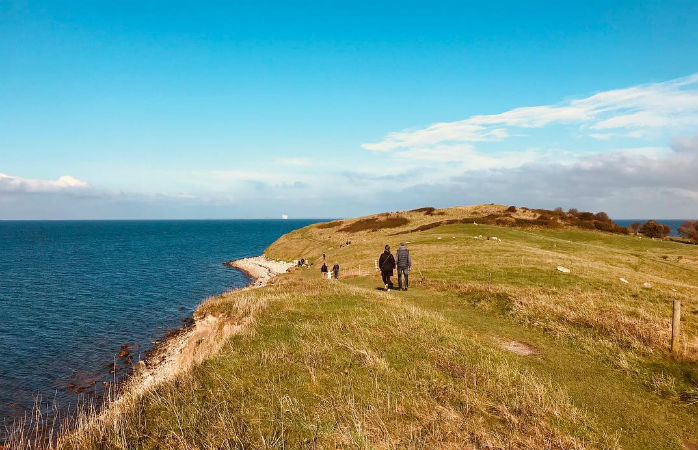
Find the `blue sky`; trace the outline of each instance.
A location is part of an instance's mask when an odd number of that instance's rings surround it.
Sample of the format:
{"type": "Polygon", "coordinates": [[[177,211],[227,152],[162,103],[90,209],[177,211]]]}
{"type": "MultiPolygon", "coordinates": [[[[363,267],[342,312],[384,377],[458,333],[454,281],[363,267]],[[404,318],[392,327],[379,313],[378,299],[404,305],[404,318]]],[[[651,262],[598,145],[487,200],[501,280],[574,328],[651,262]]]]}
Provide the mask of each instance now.
{"type": "Polygon", "coordinates": [[[606,211],[613,217],[695,217],[698,213],[698,3],[694,2],[461,2],[190,2],[0,2],[0,218],[185,218],[338,217],[418,207],[497,202],[532,207],[564,207],[606,211]]]}

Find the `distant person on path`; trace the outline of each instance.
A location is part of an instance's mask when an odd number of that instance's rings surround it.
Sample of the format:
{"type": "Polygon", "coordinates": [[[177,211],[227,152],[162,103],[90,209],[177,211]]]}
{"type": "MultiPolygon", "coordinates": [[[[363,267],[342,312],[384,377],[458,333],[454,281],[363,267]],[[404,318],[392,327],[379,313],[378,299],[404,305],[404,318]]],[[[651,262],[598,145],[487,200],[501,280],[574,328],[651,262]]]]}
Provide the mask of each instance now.
{"type": "Polygon", "coordinates": [[[398,284],[398,289],[403,289],[402,278],[404,275],[404,291],[407,291],[408,287],[408,274],[412,264],[410,255],[409,251],[406,247],[404,242],[400,242],[400,246],[396,252],[397,262],[398,284]]]}
{"type": "Polygon", "coordinates": [[[323,278],[327,277],[328,269],[327,265],[324,263],[323,263],[320,270],[321,271],[321,275],[323,278]]]}
{"type": "Polygon", "coordinates": [[[338,276],[340,268],[339,264],[336,261],[332,269],[333,274],[335,279],[338,279],[338,276]]]}
{"type": "Polygon", "coordinates": [[[389,245],[386,245],[384,252],[380,255],[378,264],[381,272],[383,282],[386,290],[393,288],[393,284],[390,278],[393,274],[393,271],[395,267],[395,260],[393,255],[391,254],[389,245]]]}

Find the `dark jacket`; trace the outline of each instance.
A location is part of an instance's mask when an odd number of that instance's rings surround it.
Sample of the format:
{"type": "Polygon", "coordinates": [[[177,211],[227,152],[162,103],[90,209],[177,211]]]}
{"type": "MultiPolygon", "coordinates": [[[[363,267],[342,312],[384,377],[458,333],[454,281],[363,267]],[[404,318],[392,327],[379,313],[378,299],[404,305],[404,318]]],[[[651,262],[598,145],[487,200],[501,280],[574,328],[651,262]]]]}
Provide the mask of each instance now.
{"type": "Polygon", "coordinates": [[[384,251],[381,255],[379,259],[379,264],[378,262],[379,267],[382,272],[389,272],[392,274],[395,267],[395,260],[392,254],[388,251],[384,251]]]}
{"type": "Polygon", "coordinates": [[[339,264],[334,264],[333,268],[332,266],[332,271],[336,273],[339,272],[340,268],[339,264]]]}
{"type": "Polygon", "coordinates": [[[326,264],[322,263],[324,264],[322,265],[320,270],[324,273],[328,272],[328,268],[326,264]]]}
{"type": "Polygon", "coordinates": [[[409,251],[406,247],[399,247],[396,252],[397,264],[397,269],[411,268],[412,263],[409,251]]]}

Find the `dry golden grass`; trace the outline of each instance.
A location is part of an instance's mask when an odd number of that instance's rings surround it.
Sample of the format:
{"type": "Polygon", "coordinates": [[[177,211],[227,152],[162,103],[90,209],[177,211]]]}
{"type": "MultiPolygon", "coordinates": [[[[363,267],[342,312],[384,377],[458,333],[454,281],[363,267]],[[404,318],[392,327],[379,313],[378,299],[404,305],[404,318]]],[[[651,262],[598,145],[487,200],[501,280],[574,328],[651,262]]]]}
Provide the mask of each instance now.
{"type": "MultiPolygon", "coordinates": [[[[234,337],[222,353],[174,381],[147,392],[116,420],[105,421],[90,434],[78,433],[79,439],[63,441],[61,446],[87,448],[305,448],[355,448],[585,448],[584,442],[559,430],[558,421],[584,427],[591,423],[550,380],[542,380],[511,364],[499,349],[484,345],[437,314],[404,304],[381,292],[371,292],[368,298],[356,287],[337,284],[326,291],[326,281],[304,279],[283,281],[267,288],[264,302],[276,310],[264,313],[254,327],[234,337]],[[358,314],[346,315],[347,302],[361,302],[356,305],[358,314]],[[290,286],[301,295],[288,296],[290,286]],[[390,341],[392,352],[386,352],[385,343],[390,341]],[[312,320],[301,320],[308,313],[312,320]]],[[[232,312],[221,302],[208,305],[210,312],[226,315],[232,312]]],[[[614,447],[613,437],[607,436],[602,445],[614,447]]]]}

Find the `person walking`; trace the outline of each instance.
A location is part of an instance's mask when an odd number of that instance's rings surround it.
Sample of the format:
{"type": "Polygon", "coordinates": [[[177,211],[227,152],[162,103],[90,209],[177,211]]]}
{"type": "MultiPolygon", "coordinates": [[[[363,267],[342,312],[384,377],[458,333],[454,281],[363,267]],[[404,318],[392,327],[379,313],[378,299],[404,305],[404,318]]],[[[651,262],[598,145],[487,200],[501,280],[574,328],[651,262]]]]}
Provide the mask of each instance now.
{"type": "Polygon", "coordinates": [[[332,268],[332,271],[335,279],[338,279],[338,276],[340,268],[339,264],[336,261],[332,268]]]}
{"type": "Polygon", "coordinates": [[[409,251],[406,247],[404,242],[401,242],[399,247],[397,251],[396,250],[398,281],[398,288],[403,290],[407,292],[408,286],[408,274],[411,268],[412,263],[409,251]],[[403,288],[402,279],[404,275],[404,289],[403,288]]]}
{"type": "Polygon", "coordinates": [[[383,282],[387,291],[393,288],[393,284],[390,278],[393,276],[393,271],[395,267],[395,260],[393,255],[391,254],[389,245],[385,245],[384,252],[380,255],[378,264],[381,272],[383,282]]]}
{"type": "Polygon", "coordinates": [[[321,276],[322,278],[326,278],[327,277],[328,269],[327,265],[324,263],[323,263],[320,270],[321,272],[321,276]]]}

